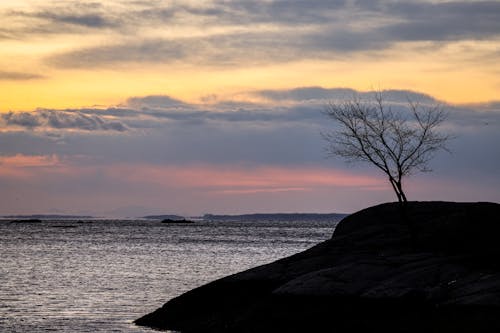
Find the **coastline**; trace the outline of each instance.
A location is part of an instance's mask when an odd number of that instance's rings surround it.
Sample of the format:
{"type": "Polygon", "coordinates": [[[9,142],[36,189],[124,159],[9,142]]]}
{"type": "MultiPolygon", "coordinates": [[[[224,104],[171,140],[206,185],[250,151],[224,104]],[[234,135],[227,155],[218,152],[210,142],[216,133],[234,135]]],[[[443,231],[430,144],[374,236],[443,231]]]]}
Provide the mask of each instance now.
{"type": "Polygon", "coordinates": [[[190,291],[169,301],[161,308],[136,320],[137,325],[188,332],[318,332],[333,329],[337,332],[350,332],[361,330],[392,332],[496,332],[500,330],[500,268],[496,261],[500,252],[500,246],[497,240],[500,229],[500,204],[487,203],[411,202],[408,207],[409,217],[416,228],[418,237],[416,243],[412,244],[406,223],[402,221],[396,204],[384,204],[366,209],[349,216],[339,223],[332,238],[301,253],[218,280],[190,291]]]}

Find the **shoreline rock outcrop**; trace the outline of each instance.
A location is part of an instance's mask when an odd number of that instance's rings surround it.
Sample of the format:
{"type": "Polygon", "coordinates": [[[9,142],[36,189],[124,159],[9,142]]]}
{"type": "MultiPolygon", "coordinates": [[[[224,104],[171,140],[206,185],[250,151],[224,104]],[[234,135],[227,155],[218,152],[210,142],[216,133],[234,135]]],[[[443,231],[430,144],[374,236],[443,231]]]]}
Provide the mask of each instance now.
{"type": "Polygon", "coordinates": [[[161,308],[136,320],[136,324],[186,333],[211,332],[353,332],[361,331],[384,332],[500,332],[500,204],[489,203],[415,202],[409,202],[405,214],[401,214],[398,204],[390,203],[369,208],[350,215],[340,222],[331,239],[298,254],[221,279],[190,291],[169,301],[161,308]]]}

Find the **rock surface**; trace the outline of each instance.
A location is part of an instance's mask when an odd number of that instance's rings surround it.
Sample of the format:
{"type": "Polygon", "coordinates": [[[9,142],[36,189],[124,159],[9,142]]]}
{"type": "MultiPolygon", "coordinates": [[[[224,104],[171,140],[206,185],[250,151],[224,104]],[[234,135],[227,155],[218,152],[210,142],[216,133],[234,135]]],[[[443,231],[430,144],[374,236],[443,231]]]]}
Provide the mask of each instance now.
{"type": "Polygon", "coordinates": [[[397,204],[384,204],[363,210],[347,217],[340,222],[331,239],[301,253],[215,281],[173,299],[154,312],[136,320],[136,324],[188,333],[205,332],[386,332],[500,332],[500,204],[487,203],[411,202],[403,214],[397,204]]]}
{"type": "Polygon", "coordinates": [[[194,221],[183,219],[177,220],[179,219],[167,219],[169,218],[161,220],[161,223],[172,224],[190,224],[194,223],[194,221]]]}

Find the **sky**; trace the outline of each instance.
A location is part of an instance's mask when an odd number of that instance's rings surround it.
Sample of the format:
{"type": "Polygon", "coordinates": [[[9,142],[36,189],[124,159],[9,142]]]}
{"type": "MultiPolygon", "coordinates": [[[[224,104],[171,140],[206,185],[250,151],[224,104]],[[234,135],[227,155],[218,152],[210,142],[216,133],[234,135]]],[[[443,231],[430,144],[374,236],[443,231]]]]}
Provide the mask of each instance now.
{"type": "Polygon", "coordinates": [[[338,158],[327,158],[321,134],[336,128],[323,114],[325,105],[359,96],[369,101],[375,91],[383,91],[387,106],[403,109],[411,99],[425,107],[440,104],[450,115],[440,130],[453,136],[448,151],[437,154],[430,165],[434,172],[412,175],[405,183],[409,200],[500,201],[500,1],[393,1],[383,0],[197,1],[113,0],[103,1],[1,0],[0,9],[0,214],[87,214],[103,216],[137,216],[152,214],[196,215],[206,213],[233,214],[259,212],[351,212],[396,198],[384,176],[368,165],[348,164],[338,158]]]}

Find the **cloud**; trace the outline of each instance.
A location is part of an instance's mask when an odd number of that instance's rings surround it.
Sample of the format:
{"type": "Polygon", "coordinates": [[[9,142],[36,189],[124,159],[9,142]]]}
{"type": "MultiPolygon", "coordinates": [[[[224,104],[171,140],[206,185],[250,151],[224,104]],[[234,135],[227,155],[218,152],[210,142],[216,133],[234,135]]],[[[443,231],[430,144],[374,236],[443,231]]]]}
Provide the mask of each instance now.
{"type": "Polygon", "coordinates": [[[127,130],[127,127],[119,121],[109,120],[97,115],[87,115],[79,111],[59,110],[39,110],[31,112],[11,112],[0,115],[7,126],[18,126],[32,129],[40,127],[44,129],[84,130],[85,131],[115,131],[122,132],[127,130]]]}
{"type": "MultiPolygon", "coordinates": [[[[106,66],[130,63],[183,63],[215,67],[268,64],[307,59],[329,59],[362,52],[366,57],[368,52],[384,50],[400,43],[413,42],[431,42],[433,46],[446,44],[451,41],[496,39],[500,34],[500,24],[495,14],[500,10],[500,2],[483,1],[417,2],[359,1],[352,3],[345,1],[274,1],[254,3],[247,1],[236,1],[199,5],[182,3],[168,6],[159,6],[153,2],[147,9],[134,7],[124,15],[128,18],[117,24],[116,33],[120,35],[134,27],[135,33],[128,32],[126,40],[113,44],[82,48],[50,56],[46,61],[51,65],[64,68],[106,66]],[[170,27],[174,25],[201,31],[207,26],[218,28],[214,31],[173,37],[153,37],[140,34],[140,27],[146,28],[170,27]]],[[[96,21],[96,28],[101,20],[91,14],[76,16],[52,15],[54,20],[79,22],[96,21]]]]}
{"type": "Polygon", "coordinates": [[[17,154],[12,156],[0,156],[0,165],[4,168],[23,168],[30,167],[28,168],[39,167],[52,167],[60,165],[61,161],[57,155],[29,155],[17,154]]]}
{"type": "Polygon", "coordinates": [[[17,81],[28,80],[41,79],[45,78],[45,76],[37,74],[21,72],[1,71],[0,72],[0,80],[10,80],[17,81]]]}
{"type": "MultiPolygon", "coordinates": [[[[224,208],[219,203],[239,197],[245,198],[245,204],[237,204],[226,209],[249,210],[247,204],[264,195],[280,196],[284,199],[292,193],[302,198],[310,196],[312,191],[334,188],[345,191],[360,187],[371,190],[378,190],[384,186],[383,181],[372,176],[361,175],[355,172],[314,167],[258,166],[206,164],[177,164],[173,163],[161,165],[144,162],[130,163],[88,160],[64,155],[17,155],[13,156],[0,156],[0,186],[13,189],[8,196],[0,192],[0,211],[23,208],[25,213],[40,207],[55,207],[66,210],[68,203],[75,209],[84,209],[90,206],[94,215],[98,211],[110,211],[114,208],[133,204],[171,211],[197,213],[220,211],[224,208]],[[32,201],[34,195],[40,199],[32,201]]],[[[295,205],[285,210],[298,210],[300,206],[295,205]]]]}
{"type": "Polygon", "coordinates": [[[496,1],[452,1],[448,2],[431,3],[425,2],[398,2],[386,7],[389,13],[405,20],[400,23],[391,24],[381,29],[388,37],[408,41],[414,40],[423,41],[441,41],[467,39],[484,39],[499,35],[500,29],[500,24],[497,13],[500,11],[500,3],[496,1]]]}
{"type": "Polygon", "coordinates": [[[391,45],[388,42],[371,36],[365,31],[349,31],[335,26],[326,28],[318,32],[297,31],[289,30],[274,32],[241,32],[197,37],[140,39],[131,40],[113,45],[99,46],[78,49],[53,55],[46,58],[46,63],[54,67],[72,68],[102,67],[132,63],[170,63],[174,64],[183,63],[212,67],[238,67],[244,64],[248,66],[262,65],[308,59],[331,59],[336,53],[339,57],[351,52],[381,50],[391,45]]]}
{"type": "Polygon", "coordinates": [[[170,107],[179,108],[189,108],[188,104],[185,103],[177,99],[175,99],[165,95],[149,95],[151,96],[139,97],[132,97],[127,100],[126,105],[132,108],[136,108],[140,109],[147,108],[145,109],[166,108],[172,108],[170,107]]]}
{"type": "MultiPolygon", "coordinates": [[[[192,104],[164,95],[132,97],[121,106],[104,109],[50,110],[10,113],[2,115],[4,123],[0,151],[14,153],[76,154],[93,156],[107,160],[135,162],[143,160],[153,163],[169,163],[173,161],[180,163],[246,163],[290,165],[312,163],[322,165],[331,163],[325,159],[324,145],[320,133],[336,127],[321,112],[328,101],[350,98],[355,94],[371,100],[373,92],[358,92],[343,88],[302,87],[288,90],[274,90],[256,91],[251,94],[267,98],[266,102],[256,103],[233,101],[220,101],[206,105],[202,104],[192,104]]],[[[460,144],[478,152],[474,145],[488,145],[487,140],[499,140],[500,112],[494,110],[496,103],[492,102],[486,106],[460,106],[444,105],[450,115],[443,129],[458,137],[453,149],[462,152],[463,156],[470,156],[470,151],[463,152],[460,144]]],[[[395,110],[407,109],[407,99],[419,102],[422,106],[440,103],[431,96],[406,90],[385,90],[386,102],[395,110]]],[[[475,158],[486,161],[491,158],[496,164],[500,163],[500,158],[484,156],[475,158]]]]}
{"type": "MultiPolygon", "coordinates": [[[[266,102],[213,101],[209,104],[191,104],[166,95],[132,97],[121,106],[104,109],[46,110],[4,114],[0,134],[0,187],[14,189],[0,199],[0,211],[28,209],[25,203],[30,202],[33,207],[77,207],[91,211],[109,211],[114,207],[133,205],[162,208],[174,212],[227,212],[228,206],[235,211],[256,210],[334,210],[337,204],[345,211],[387,200],[393,200],[390,187],[385,185],[385,177],[367,165],[348,165],[339,159],[327,159],[320,133],[336,126],[321,114],[326,101],[336,94],[356,93],[368,96],[373,92],[359,92],[343,89],[316,87],[300,87],[296,89],[252,92],[258,96],[266,96],[266,102]],[[23,207],[14,201],[15,196],[26,199],[23,207]],[[127,130],[112,130],[113,121],[127,130]]],[[[412,199],[471,200],[500,200],[498,192],[500,159],[496,146],[500,139],[500,112],[497,101],[478,105],[444,105],[449,111],[449,118],[442,130],[455,134],[456,138],[449,143],[453,154],[441,153],[430,163],[435,172],[428,175],[416,175],[407,182],[412,199]]],[[[423,104],[436,101],[430,96],[411,91],[387,90],[389,106],[400,108],[405,105],[407,96],[421,98],[423,104]]]]}
{"type": "Polygon", "coordinates": [[[173,164],[160,166],[144,164],[114,164],[111,176],[120,178],[124,175],[128,175],[127,180],[132,183],[147,183],[151,186],[167,186],[177,188],[192,188],[205,191],[218,192],[222,190],[265,191],[279,190],[285,188],[305,189],[313,187],[337,186],[342,187],[380,187],[384,183],[378,178],[340,170],[332,170],[327,168],[309,167],[260,166],[230,165],[191,164],[185,165],[177,165],[173,164]]]}
{"type": "Polygon", "coordinates": [[[112,8],[100,5],[96,2],[90,3],[69,3],[48,1],[41,5],[31,5],[29,9],[12,6],[13,8],[0,11],[0,16],[6,24],[0,31],[0,39],[23,39],[42,36],[65,34],[86,34],[102,30],[114,30],[118,32],[123,25],[119,18],[113,14],[112,8]]]}
{"type": "MultiPolygon", "coordinates": [[[[348,88],[331,88],[331,89],[320,87],[299,87],[299,88],[279,90],[263,90],[255,92],[255,95],[260,96],[275,101],[312,101],[317,100],[321,101],[340,100],[348,100],[356,97],[372,101],[375,93],[374,91],[361,92],[348,88]]],[[[407,90],[396,90],[392,89],[381,91],[386,101],[391,102],[402,102],[406,103],[409,100],[422,103],[436,103],[437,100],[426,94],[416,92],[407,90]]]]}
{"type": "Polygon", "coordinates": [[[33,15],[34,17],[46,19],[53,24],[57,25],[62,24],[67,24],[85,27],[90,28],[101,28],[110,27],[114,25],[111,21],[102,15],[98,14],[73,14],[67,13],[65,14],[49,12],[41,12],[33,15]]]}

